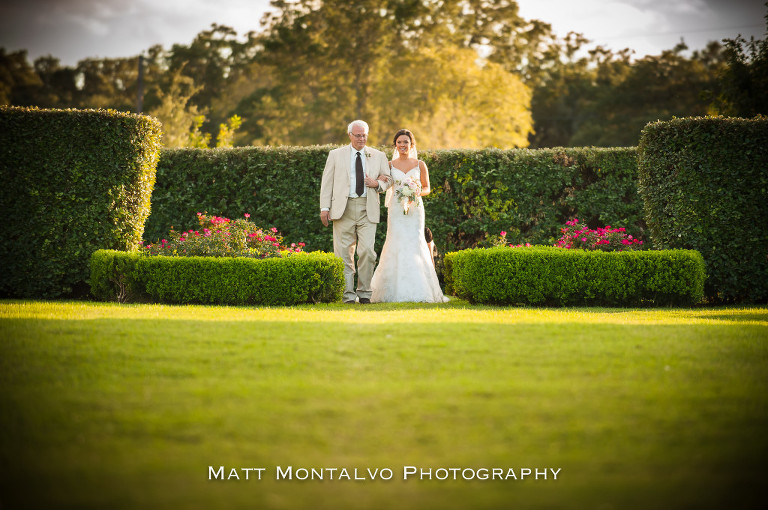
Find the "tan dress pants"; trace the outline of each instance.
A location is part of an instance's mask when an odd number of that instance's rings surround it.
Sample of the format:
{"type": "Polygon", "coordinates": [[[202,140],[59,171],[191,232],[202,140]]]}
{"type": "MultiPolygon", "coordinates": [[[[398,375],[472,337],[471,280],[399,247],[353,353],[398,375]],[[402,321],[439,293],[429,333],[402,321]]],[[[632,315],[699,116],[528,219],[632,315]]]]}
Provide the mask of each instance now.
{"type": "Polygon", "coordinates": [[[374,250],[376,228],[377,224],[370,221],[367,214],[365,197],[348,198],[346,209],[340,219],[333,221],[334,254],[343,258],[345,286],[343,297],[343,302],[354,302],[356,298],[371,298],[371,283],[377,256],[374,250]],[[355,266],[355,251],[358,257],[357,270],[355,266]],[[355,276],[357,272],[357,287],[355,291],[355,276]]]}

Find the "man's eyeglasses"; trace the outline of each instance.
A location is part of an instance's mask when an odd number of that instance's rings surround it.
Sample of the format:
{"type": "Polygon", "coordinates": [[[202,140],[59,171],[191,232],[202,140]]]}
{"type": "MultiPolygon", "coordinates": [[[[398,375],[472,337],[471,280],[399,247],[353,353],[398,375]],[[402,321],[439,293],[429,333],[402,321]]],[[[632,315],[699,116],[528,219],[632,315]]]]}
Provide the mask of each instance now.
{"type": "Polygon", "coordinates": [[[367,134],[354,134],[350,133],[350,135],[358,139],[366,138],[367,136],[367,134]]]}

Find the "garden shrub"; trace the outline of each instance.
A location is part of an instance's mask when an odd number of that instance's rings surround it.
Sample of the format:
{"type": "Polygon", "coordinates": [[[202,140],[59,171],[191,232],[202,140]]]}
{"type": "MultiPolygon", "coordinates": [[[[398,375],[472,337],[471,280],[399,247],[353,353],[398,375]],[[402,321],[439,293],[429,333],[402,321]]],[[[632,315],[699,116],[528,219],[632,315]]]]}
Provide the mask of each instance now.
{"type": "MultiPolygon", "coordinates": [[[[645,233],[642,206],[636,187],[637,173],[635,148],[558,148],[550,149],[424,150],[419,154],[429,167],[432,193],[424,198],[428,226],[432,229],[438,249],[443,252],[473,247],[486,242],[489,232],[508,231],[509,242],[551,244],[559,237],[561,224],[577,215],[584,225],[595,228],[599,225],[624,225],[635,238],[643,239],[645,233]]],[[[161,152],[150,216],[145,230],[145,241],[154,243],[163,237],[169,224],[181,230],[195,228],[194,213],[201,211],[228,217],[236,217],[247,211],[258,225],[279,228],[288,243],[303,241],[309,250],[331,250],[333,230],[322,226],[319,217],[319,191],[321,176],[331,146],[310,147],[254,147],[227,149],[166,149],[161,152]]],[[[376,250],[380,251],[387,230],[383,224],[377,231],[376,250]]],[[[386,223],[386,210],[382,206],[382,221],[386,223]]]]}
{"type": "Polygon", "coordinates": [[[140,245],[145,221],[148,215],[160,144],[161,124],[149,117],[107,110],[51,110],[0,106],[0,182],[0,221],[3,225],[3,236],[0,242],[0,265],[3,269],[0,281],[0,297],[49,298],[86,295],[90,255],[101,248],[125,250],[136,249],[140,245]]]}
{"type": "Polygon", "coordinates": [[[765,223],[768,218],[768,118],[741,119],[733,118],[709,117],[676,119],[648,124],[642,132],[639,149],[639,185],[654,247],[662,249],[675,248],[695,249],[702,253],[707,265],[708,278],[705,292],[710,301],[735,301],[768,302],[768,230],[765,223]]]}
{"type": "Polygon", "coordinates": [[[446,291],[474,303],[497,304],[632,306],[646,305],[693,305],[701,300],[706,276],[703,258],[698,252],[689,250],[639,251],[612,252],[565,249],[554,247],[535,246],[518,248],[500,247],[483,249],[479,248],[446,254],[446,291]]]}
{"type": "Polygon", "coordinates": [[[149,256],[136,252],[123,252],[101,249],[93,254],[91,268],[91,286],[93,295],[102,300],[140,301],[145,300],[167,303],[187,304],[192,303],[226,305],[292,305],[304,303],[333,302],[341,299],[344,285],[342,260],[332,254],[320,252],[284,254],[285,256],[262,259],[243,257],[185,257],[149,256]]]}
{"type": "Polygon", "coordinates": [[[154,244],[144,245],[142,253],[151,255],[186,256],[218,256],[264,258],[281,256],[281,252],[301,252],[304,246],[304,242],[293,243],[289,246],[283,246],[283,237],[275,227],[268,230],[259,227],[249,220],[251,214],[245,213],[244,218],[233,220],[223,217],[211,216],[198,212],[199,230],[190,230],[180,233],[171,228],[168,236],[170,240],[164,238],[154,244]]]}

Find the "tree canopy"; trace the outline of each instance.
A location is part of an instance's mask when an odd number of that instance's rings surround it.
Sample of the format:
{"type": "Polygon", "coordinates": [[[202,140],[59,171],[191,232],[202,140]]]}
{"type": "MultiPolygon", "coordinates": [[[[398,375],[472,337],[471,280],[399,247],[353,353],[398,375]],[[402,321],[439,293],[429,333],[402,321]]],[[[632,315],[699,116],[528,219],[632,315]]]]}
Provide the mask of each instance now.
{"type": "MultiPolygon", "coordinates": [[[[514,0],[360,0],[351,3],[340,0],[275,0],[254,31],[239,36],[232,28],[216,24],[198,34],[190,44],[175,44],[168,50],[156,45],[144,52],[144,110],[164,121],[167,145],[198,145],[220,139],[224,145],[303,145],[346,142],[344,127],[354,118],[364,118],[371,126],[370,144],[388,145],[391,134],[404,126],[414,131],[422,148],[452,148],[634,145],[644,124],[658,119],[715,113],[748,116],[768,113],[766,102],[768,47],[766,41],[746,41],[740,37],[688,53],[684,42],[658,55],[634,60],[630,50],[613,51],[594,46],[580,33],[557,38],[547,23],[522,18],[514,0]]],[[[9,53],[0,48],[0,104],[135,110],[139,58],[82,60],[76,67],[61,66],[55,56],[40,57],[30,64],[24,51],[9,53]]]]}

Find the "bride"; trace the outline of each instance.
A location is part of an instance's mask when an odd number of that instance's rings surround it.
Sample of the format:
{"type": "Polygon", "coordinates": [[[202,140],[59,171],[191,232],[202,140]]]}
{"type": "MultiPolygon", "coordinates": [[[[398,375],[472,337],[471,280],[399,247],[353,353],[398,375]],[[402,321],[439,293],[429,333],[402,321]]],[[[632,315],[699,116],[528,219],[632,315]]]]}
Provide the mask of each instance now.
{"type": "Polygon", "coordinates": [[[430,193],[429,175],[425,163],[417,159],[414,134],[406,129],[401,129],[394,136],[395,151],[391,164],[391,177],[394,182],[388,190],[385,203],[388,209],[387,234],[378,265],[374,273],[371,284],[372,291],[371,302],[444,302],[448,300],[441,291],[429,248],[425,238],[425,215],[422,197],[430,193]]]}

